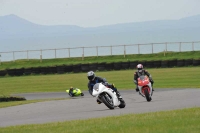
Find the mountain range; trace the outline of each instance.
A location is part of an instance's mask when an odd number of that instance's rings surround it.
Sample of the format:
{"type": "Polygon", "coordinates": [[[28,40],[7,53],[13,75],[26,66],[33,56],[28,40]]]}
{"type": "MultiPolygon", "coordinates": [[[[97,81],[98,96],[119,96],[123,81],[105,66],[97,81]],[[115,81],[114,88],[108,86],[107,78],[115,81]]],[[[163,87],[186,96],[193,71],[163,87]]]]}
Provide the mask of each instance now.
{"type": "Polygon", "coordinates": [[[111,45],[115,45],[135,43],[143,43],[162,42],[185,41],[200,41],[200,15],[192,16],[184,18],[177,20],[160,20],[140,22],[125,23],[95,27],[91,27],[85,28],[79,26],[73,25],[56,25],[50,26],[35,24],[31,22],[12,14],[5,16],[0,16],[0,39],[2,40],[0,46],[3,46],[0,51],[19,50],[29,49],[33,46],[37,46],[34,48],[46,48],[69,47],[88,46],[111,45]]]}

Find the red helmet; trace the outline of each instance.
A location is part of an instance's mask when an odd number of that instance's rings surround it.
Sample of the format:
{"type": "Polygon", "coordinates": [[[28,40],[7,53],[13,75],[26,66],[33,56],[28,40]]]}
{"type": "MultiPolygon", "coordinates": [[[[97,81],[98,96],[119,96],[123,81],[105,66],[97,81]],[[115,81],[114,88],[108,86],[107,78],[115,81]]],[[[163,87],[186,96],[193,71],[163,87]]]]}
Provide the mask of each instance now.
{"type": "Polygon", "coordinates": [[[138,72],[140,72],[141,73],[143,69],[143,65],[142,64],[138,64],[137,66],[138,72]]]}

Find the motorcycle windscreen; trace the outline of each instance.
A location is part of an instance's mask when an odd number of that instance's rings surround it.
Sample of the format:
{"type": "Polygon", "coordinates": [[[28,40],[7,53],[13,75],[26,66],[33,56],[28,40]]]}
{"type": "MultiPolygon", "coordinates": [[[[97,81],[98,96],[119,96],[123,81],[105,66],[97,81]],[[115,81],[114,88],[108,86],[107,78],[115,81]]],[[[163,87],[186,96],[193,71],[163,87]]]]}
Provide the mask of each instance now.
{"type": "Polygon", "coordinates": [[[146,76],[140,76],[138,79],[138,84],[139,86],[143,86],[149,84],[149,78],[146,76]]]}
{"type": "Polygon", "coordinates": [[[93,90],[94,90],[98,91],[100,84],[101,83],[97,83],[93,86],[93,90]]]}
{"type": "Polygon", "coordinates": [[[98,83],[93,86],[93,90],[92,95],[95,96],[99,94],[99,91],[100,83],[98,83]]]}

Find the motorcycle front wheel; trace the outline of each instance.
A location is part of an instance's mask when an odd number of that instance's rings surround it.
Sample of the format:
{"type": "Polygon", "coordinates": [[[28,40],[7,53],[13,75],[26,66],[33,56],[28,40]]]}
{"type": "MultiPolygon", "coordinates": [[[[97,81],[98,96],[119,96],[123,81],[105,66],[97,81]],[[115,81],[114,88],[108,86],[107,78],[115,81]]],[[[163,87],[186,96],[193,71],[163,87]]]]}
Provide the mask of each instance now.
{"type": "Polygon", "coordinates": [[[114,105],[112,97],[108,94],[106,93],[103,95],[102,95],[101,99],[104,104],[110,109],[114,109],[114,105]]]}
{"type": "Polygon", "coordinates": [[[149,93],[148,89],[146,89],[144,90],[145,96],[147,101],[150,102],[152,100],[149,93]]]}

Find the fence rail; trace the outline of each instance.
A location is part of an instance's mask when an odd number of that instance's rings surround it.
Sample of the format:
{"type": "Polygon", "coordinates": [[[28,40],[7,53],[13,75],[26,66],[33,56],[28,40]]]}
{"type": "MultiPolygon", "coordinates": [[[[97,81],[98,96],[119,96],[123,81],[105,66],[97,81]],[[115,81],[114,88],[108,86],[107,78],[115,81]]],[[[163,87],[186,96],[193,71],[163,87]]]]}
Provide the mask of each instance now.
{"type": "Polygon", "coordinates": [[[165,51],[183,52],[184,51],[199,51],[200,49],[200,41],[195,41],[193,42],[168,42],[156,43],[136,44],[128,44],[120,45],[100,46],[91,46],[81,47],[63,48],[32,50],[16,51],[0,52],[0,64],[2,60],[3,61],[14,61],[20,59],[28,59],[26,60],[33,59],[38,59],[43,60],[41,59],[60,58],[81,57],[84,59],[84,57],[93,56],[117,55],[124,55],[124,57],[128,54],[150,54],[157,53],[165,51]]]}

